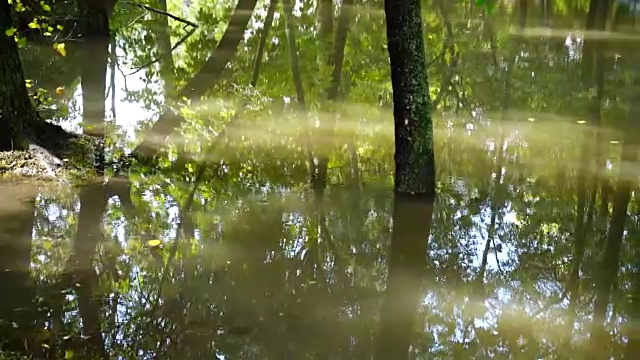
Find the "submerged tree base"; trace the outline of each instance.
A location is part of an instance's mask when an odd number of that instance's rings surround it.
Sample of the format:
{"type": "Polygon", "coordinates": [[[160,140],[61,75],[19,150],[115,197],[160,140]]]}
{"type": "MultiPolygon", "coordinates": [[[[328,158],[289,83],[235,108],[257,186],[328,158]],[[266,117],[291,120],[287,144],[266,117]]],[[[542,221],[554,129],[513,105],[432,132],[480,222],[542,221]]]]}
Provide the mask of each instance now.
{"type": "Polygon", "coordinates": [[[48,123],[42,123],[37,126],[37,135],[33,136],[27,150],[0,151],[0,178],[4,179],[23,178],[47,180],[61,180],[86,176],[92,172],[93,166],[93,153],[95,148],[94,139],[85,135],[75,134],[64,131],[61,127],[48,123]]]}
{"type": "Polygon", "coordinates": [[[10,151],[0,152],[0,173],[3,178],[18,178],[25,177],[39,179],[54,179],[58,177],[62,168],[62,162],[58,159],[52,156],[47,156],[41,149],[34,146],[26,151],[10,151]]]}

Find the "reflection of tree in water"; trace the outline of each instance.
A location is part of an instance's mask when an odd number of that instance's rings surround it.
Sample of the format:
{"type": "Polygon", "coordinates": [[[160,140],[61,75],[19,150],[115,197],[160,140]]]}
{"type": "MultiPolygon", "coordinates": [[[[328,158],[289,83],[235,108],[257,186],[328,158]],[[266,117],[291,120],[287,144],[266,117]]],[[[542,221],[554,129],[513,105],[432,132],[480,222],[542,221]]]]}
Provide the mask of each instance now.
{"type": "MultiPolygon", "coordinates": [[[[435,135],[439,195],[433,209],[393,200],[389,192],[391,163],[389,114],[371,105],[345,109],[332,103],[343,118],[364,118],[356,135],[336,126],[328,149],[326,186],[322,195],[308,190],[307,147],[286,112],[274,112],[266,102],[295,94],[289,71],[283,17],[276,17],[265,48],[261,74],[251,93],[237,89],[250,83],[260,31],[251,32],[227,66],[226,74],[200,105],[213,107],[218,95],[249,94],[236,130],[215,139],[218,149],[213,153],[197,152],[199,144],[185,144],[197,155],[178,166],[161,156],[155,172],[135,171],[131,188],[117,193],[98,185],[46,195],[28,193],[27,202],[0,212],[2,248],[2,289],[11,289],[2,305],[4,349],[59,358],[68,353],[129,358],[204,358],[216,352],[230,358],[364,358],[411,345],[411,357],[456,358],[569,358],[586,348],[592,354],[637,358],[640,339],[637,322],[640,317],[637,232],[635,128],[616,133],[620,118],[634,126],[633,96],[621,88],[632,88],[633,60],[620,61],[613,53],[585,43],[587,59],[569,56],[561,41],[529,36],[520,41],[507,38],[501,15],[516,23],[561,25],[587,19],[588,6],[565,2],[567,13],[539,9],[519,0],[516,12],[498,6],[489,16],[473,5],[434,4],[425,19],[431,83],[449,117],[440,121],[435,135]],[[210,160],[189,212],[184,205],[197,171],[191,166],[201,159],[210,160]],[[176,237],[176,219],[185,212],[182,236],[176,237]],[[256,132],[265,128],[275,134],[257,140],[256,132]],[[19,331],[8,331],[6,320],[14,321],[19,331]],[[176,238],[180,238],[175,257],[169,256],[176,238]],[[428,211],[434,212],[428,241],[428,211]],[[504,116],[505,120],[534,120],[498,123],[491,121],[504,116]],[[467,111],[475,111],[474,121],[468,121],[467,111]],[[412,309],[415,299],[423,299],[422,305],[412,309]],[[505,107],[505,80],[510,100],[505,107]],[[416,323],[405,322],[413,312],[416,323]]],[[[388,90],[387,60],[376,50],[385,44],[380,2],[365,11],[356,6],[346,45],[342,96],[347,104],[377,102],[388,90]]],[[[213,52],[211,36],[223,34],[218,21],[201,20],[201,34],[186,41],[184,50],[142,72],[149,81],[162,81],[167,95],[181,88],[213,52]]],[[[118,9],[112,21],[118,29],[118,43],[136,66],[148,62],[150,52],[162,53],[182,35],[182,28],[152,15],[124,29],[118,9]],[[140,40],[146,31],[159,41],[150,48],[140,40]]],[[[310,113],[326,98],[327,83],[315,71],[330,57],[313,32],[317,16],[304,13],[295,19],[301,77],[310,113]]],[[[186,113],[182,131],[188,139],[207,137],[232,115],[208,109],[186,113]]],[[[230,17],[234,4],[194,4],[213,18],[230,17]]],[[[11,204],[24,199],[2,187],[2,199],[11,204]]],[[[130,93],[132,100],[149,104],[150,92],[130,93]]],[[[104,108],[93,108],[93,117],[101,121],[104,108]]]]}
{"type": "MultiPolygon", "coordinates": [[[[237,190],[215,194],[198,193],[198,198],[209,199],[205,205],[197,201],[192,214],[195,240],[182,242],[158,299],[158,281],[170,247],[150,248],[139,237],[151,227],[158,238],[171,237],[171,228],[163,230],[160,223],[170,221],[162,202],[171,199],[161,195],[167,190],[156,190],[152,197],[133,194],[139,215],[120,230],[124,216],[123,207],[111,199],[106,215],[106,238],[95,243],[78,236],[72,245],[95,248],[94,271],[82,266],[73,297],[59,298],[50,293],[46,299],[51,311],[39,313],[38,324],[55,323],[49,342],[53,349],[73,348],[79,355],[83,348],[64,338],[80,330],[85,334],[91,333],[89,318],[97,316],[107,348],[124,353],[137,349],[146,353],[160,351],[170,357],[180,355],[199,358],[216,350],[229,356],[286,358],[304,356],[371,356],[376,342],[378,310],[383,298],[382,287],[387,264],[387,245],[391,244],[391,259],[402,254],[417,261],[399,262],[394,271],[411,269],[411,263],[427,275],[424,305],[419,310],[412,337],[402,337],[393,330],[386,340],[399,345],[410,342],[414,352],[453,353],[465,358],[493,353],[552,354],[558,320],[562,321],[563,303],[544,308],[551,297],[561,294],[570,270],[562,260],[569,257],[575,200],[557,193],[575,173],[571,168],[540,177],[534,184],[525,180],[535,172],[522,170],[521,183],[509,170],[517,168],[513,161],[505,161],[505,201],[494,210],[504,215],[515,210],[517,224],[499,223],[494,234],[505,246],[500,256],[501,272],[490,255],[485,266],[480,260],[488,236],[482,227],[490,225],[491,203],[477,200],[478,193],[490,193],[492,177],[473,177],[476,186],[459,179],[443,183],[434,213],[431,242],[392,242],[389,231],[392,214],[394,227],[406,223],[392,234],[400,240],[410,238],[416,230],[423,238],[427,208],[410,206],[392,211],[391,195],[365,186],[356,198],[350,190],[327,189],[320,215],[312,194],[298,195],[297,190],[284,198],[274,193],[264,198],[236,200],[237,190]],[[485,272],[482,296],[475,295],[480,272],[485,272]],[[119,232],[124,230],[125,249],[114,248],[119,232]],[[97,293],[93,296],[83,295],[80,290],[90,282],[97,293]],[[112,300],[117,298],[121,311],[113,308],[112,300]],[[110,259],[115,255],[118,259],[113,270],[110,259]],[[535,319],[526,316],[542,310],[535,319]]],[[[73,207],[54,224],[36,214],[35,257],[61,250],[56,265],[63,270],[72,251],[63,238],[45,247],[39,245],[47,235],[64,234],[77,221],[78,229],[100,225],[87,225],[83,211],[92,211],[82,206],[76,221],[73,207]]],[[[422,281],[402,281],[397,286],[401,289],[386,296],[395,321],[401,319],[411,307],[398,305],[419,289],[422,281]]],[[[38,261],[35,289],[14,293],[25,297],[44,292],[46,284],[57,276],[47,268],[57,266],[38,261]]],[[[583,286],[577,308],[579,325],[590,323],[588,302],[597,293],[583,286]]],[[[598,281],[591,274],[603,273],[599,261],[586,261],[582,281],[598,281]]],[[[632,310],[634,303],[618,296],[610,300],[620,316],[632,310]]],[[[638,232],[635,219],[626,225],[628,232],[638,232]]],[[[506,154],[506,158],[524,149],[514,145],[506,154]]],[[[635,262],[630,254],[619,258],[631,266],[635,262]]],[[[479,163],[473,172],[484,174],[484,165],[479,163]]],[[[590,242],[585,253],[591,253],[598,242],[590,242]]],[[[589,333],[579,330],[575,336],[576,341],[589,333]]],[[[463,151],[464,144],[450,144],[455,150],[463,151]]],[[[83,196],[97,195],[96,190],[88,189],[83,196]]],[[[87,261],[88,248],[78,260],[87,261]]],[[[95,205],[97,197],[92,197],[87,203],[95,205]]],[[[487,161],[496,155],[488,151],[487,161]]],[[[37,214],[43,211],[39,200],[37,214]]]]}

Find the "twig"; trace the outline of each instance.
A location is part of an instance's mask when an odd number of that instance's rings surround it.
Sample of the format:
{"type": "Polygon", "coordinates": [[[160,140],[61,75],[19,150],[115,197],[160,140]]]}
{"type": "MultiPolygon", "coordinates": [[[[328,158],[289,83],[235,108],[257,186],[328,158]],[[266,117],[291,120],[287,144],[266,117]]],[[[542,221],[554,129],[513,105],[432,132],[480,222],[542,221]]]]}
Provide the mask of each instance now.
{"type": "Polygon", "coordinates": [[[191,28],[175,45],[173,45],[168,53],[163,54],[144,64],[134,69],[135,70],[130,73],[123,76],[128,76],[133,75],[150,66],[160,61],[163,57],[167,56],[171,56],[172,52],[179,46],[185,42],[187,38],[195,32],[195,28],[191,28]]]}
{"type": "Polygon", "coordinates": [[[168,17],[172,19],[177,21],[195,28],[198,28],[198,25],[190,21],[169,13],[165,11],[154,8],[147,5],[146,5],[131,1],[122,1],[122,3],[128,4],[139,7],[145,10],[157,13],[168,17]]]}
{"type": "Polygon", "coordinates": [[[124,88],[125,92],[127,92],[129,91],[128,88],[126,76],[121,68],[119,63],[116,57],[116,66],[118,70],[121,74],[123,77],[124,84],[124,88]]]}
{"type": "Polygon", "coordinates": [[[498,252],[496,246],[494,237],[492,237],[491,240],[495,258],[498,270],[502,276],[504,274],[501,267],[500,262],[498,258],[498,252]]]}
{"type": "Polygon", "coordinates": [[[110,76],[111,84],[110,88],[111,94],[111,108],[112,118],[115,122],[116,116],[116,88],[115,73],[117,58],[116,49],[116,42],[114,38],[111,43],[110,72],[110,76]]]}
{"type": "Polygon", "coordinates": [[[565,299],[568,294],[568,292],[565,288],[565,290],[558,298],[549,300],[546,304],[536,311],[530,316],[533,318],[535,318],[552,307],[559,304],[565,299]]]}

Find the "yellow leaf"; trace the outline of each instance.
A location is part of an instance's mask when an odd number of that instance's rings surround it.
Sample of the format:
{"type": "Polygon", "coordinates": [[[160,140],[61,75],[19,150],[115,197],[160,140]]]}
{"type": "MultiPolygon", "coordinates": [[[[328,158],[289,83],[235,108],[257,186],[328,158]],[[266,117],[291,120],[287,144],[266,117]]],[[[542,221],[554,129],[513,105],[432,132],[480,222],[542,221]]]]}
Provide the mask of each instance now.
{"type": "Polygon", "coordinates": [[[162,243],[161,241],[157,239],[155,239],[147,241],[147,245],[154,247],[158,246],[162,243]]]}
{"type": "Polygon", "coordinates": [[[64,43],[54,43],[53,46],[54,48],[60,55],[65,56],[66,56],[66,52],[65,45],[64,43]]]}
{"type": "Polygon", "coordinates": [[[57,87],[56,90],[55,90],[58,95],[62,95],[64,92],[64,88],[62,87],[57,87]]]}

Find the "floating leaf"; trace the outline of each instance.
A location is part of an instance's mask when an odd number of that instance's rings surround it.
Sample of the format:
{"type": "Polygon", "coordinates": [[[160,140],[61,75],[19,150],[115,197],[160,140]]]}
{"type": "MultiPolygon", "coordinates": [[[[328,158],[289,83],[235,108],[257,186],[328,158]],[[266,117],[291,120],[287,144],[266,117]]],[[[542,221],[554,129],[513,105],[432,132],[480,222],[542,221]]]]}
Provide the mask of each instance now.
{"type": "Polygon", "coordinates": [[[162,243],[161,240],[156,239],[152,239],[152,240],[147,241],[147,245],[154,247],[158,246],[162,243]]]}

